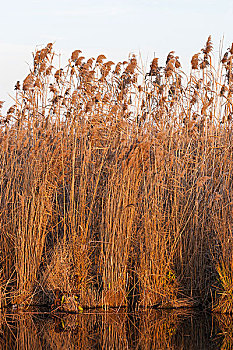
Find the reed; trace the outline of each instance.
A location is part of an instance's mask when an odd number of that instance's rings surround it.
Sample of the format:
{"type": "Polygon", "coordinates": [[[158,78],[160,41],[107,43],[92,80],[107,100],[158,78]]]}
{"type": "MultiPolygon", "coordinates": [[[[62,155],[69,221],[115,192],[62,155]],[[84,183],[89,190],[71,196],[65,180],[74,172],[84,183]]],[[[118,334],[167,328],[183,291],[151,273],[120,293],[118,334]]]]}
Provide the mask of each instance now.
{"type": "Polygon", "coordinates": [[[221,311],[232,311],[232,147],[232,69],[233,47],[229,48],[217,66],[213,66],[211,36],[203,49],[192,57],[190,76],[183,73],[179,59],[172,50],[168,55],[165,66],[160,66],[158,58],[154,58],[146,75],[133,54],[126,61],[115,64],[103,55],[85,60],[80,50],[75,50],[64,68],[55,69],[56,56],[51,43],[34,53],[32,66],[29,74],[22,83],[17,82],[14,104],[1,119],[0,136],[0,161],[1,165],[0,186],[1,213],[0,217],[1,281],[1,302],[26,305],[40,301],[46,296],[51,299],[57,289],[65,296],[75,296],[79,305],[91,306],[143,308],[167,305],[184,305],[184,300],[210,305],[221,311]]]}

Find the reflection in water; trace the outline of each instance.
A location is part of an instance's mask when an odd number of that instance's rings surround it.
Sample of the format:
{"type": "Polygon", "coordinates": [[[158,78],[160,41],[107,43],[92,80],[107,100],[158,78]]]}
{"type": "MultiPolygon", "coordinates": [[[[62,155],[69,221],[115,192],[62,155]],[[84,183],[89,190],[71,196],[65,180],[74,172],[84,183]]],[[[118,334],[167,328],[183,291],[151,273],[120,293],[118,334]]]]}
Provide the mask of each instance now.
{"type": "Polygon", "coordinates": [[[166,349],[182,350],[187,349],[199,349],[203,350],[208,349],[233,349],[233,343],[232,336],[233,332],[232,321],[228,318],[213,317],[210,315],[191,312],[179,312],[175,311],[165,312],[160,312],[152,310],[148,312],[140,312],[131,314],[123,312],[91,312],[74,315],[57,315],[52,317],[51,314],[42,313],[34,314],[4,314],[0,319],[0,349],[44,349],[114,349],[118,350],[129,349],[144,349],[146,350],[157,349],[161,350],[166,349]]]}

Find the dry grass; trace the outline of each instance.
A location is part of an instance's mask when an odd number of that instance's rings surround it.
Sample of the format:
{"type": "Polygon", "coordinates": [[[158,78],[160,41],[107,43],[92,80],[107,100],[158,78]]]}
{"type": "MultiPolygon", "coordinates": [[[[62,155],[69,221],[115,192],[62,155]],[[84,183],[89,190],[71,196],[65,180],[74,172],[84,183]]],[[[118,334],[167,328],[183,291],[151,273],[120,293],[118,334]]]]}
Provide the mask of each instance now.
{"type": "Polygon", "coordinates": [[[58,288],[63,294],[74,295],[86,306],[112,306],[147,307],[164,304],[184,298],[192,298],[202,303],[212,302],[218,310],[232,312],[232,306],[232,142],[232,97],[233,89],[232,68],[233,48],[228,49],[217,67],[213,67],[211,56],[212,44],[210,36],[202,52],[193,56],[191,73],[188,77],[182,72],[179,59],[173,52],[169,53],[165,67],[160,67],[157,58],[153,60],[148,73],[144,76],[135,56],[131,56],[127,62],[114,64],[101,55],[96,59],[84,60],[79,50],[74,51],[66,67],[55,69],[52,43],[36,52],[30,73],[23,82],[16,84],[15,103],[1,119],[0,140],[0,160],[1,164],[0,187],[1,213],[0,217],[1,281],[1,299],[18,304],[28,304],[58,288]]]}

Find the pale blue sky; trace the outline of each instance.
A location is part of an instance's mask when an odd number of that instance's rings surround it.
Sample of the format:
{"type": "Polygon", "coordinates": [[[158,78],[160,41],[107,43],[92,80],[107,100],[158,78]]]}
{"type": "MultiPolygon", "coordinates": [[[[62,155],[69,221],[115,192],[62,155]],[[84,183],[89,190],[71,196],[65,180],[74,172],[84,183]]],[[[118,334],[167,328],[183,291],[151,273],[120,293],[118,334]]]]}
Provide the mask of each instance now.
{"type": "Polygon", "coordinates": [[[141,52],[144,62],[154,56],[159,57],[162,65],[168,52],[174,50],[180,57],[182,65],[187,68],[189,62],[192,55],[200,50],[203,46],[209,34],[211,34],[214,42],[214,53],[217,58],[220,39],[224,36],[225,47],[229,46],[233,40],[233,0],[120,0],[116,1],[108,0],[19,0],[8,0],[1,3],[0,26],[0,100],[9,100],[7,94],[12,93],[15,82],[24,78],[28,72],[28,66],[32,61],[31,54],[37,46],[40,48],[50,42],[55,42],[54,46],[57,52],[62,54],[64,60],[76,49],[81,49],[85,57],[91,57],[103,53],[110,59],[114,61],[125,59],[131,51],[137,54],[141,52]]]}

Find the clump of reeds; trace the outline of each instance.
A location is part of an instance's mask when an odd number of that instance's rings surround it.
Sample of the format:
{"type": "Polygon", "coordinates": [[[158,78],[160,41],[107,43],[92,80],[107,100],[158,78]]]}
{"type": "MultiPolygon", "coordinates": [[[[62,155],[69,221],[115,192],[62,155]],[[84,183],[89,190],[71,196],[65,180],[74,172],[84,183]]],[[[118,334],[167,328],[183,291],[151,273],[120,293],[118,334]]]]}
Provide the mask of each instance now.
{"type": "Polygon", "coordinates": [[[0,154],[1,169],[0,184],[1,213],[0,217],[1,283],[1,295],[10,303],[27,305],[36,301],[41,293],[49,293],[59,289],[63,295],[74,295],[83,306],[126,307],[131,308],[170,305],[179,305],[179,300],[203,303],[216,302],[221,311],[231,311],[231,284],[229,280],[232,262],[232,109],[232,47],[227,50],[217,67],[213,66],[211,36],[202,51],[192,57],[190,77],[183,74],[178,56],[172,50],[168,55],[164,66],[160,66],[158,58],[154,58],[145,76],[134,54],[127,61],[116,63],[107,60],[103,53],[96,58],[85,59],[80,50],[75,50],[64,68],[55,68],[55,56],[52,43],[35,52],[29,75],[21,82],[16,83],[15,103],[1,119],[0,136],[1,147],[0,154]],[[216,294],[220,287],[225,294],[216,294]]]}

